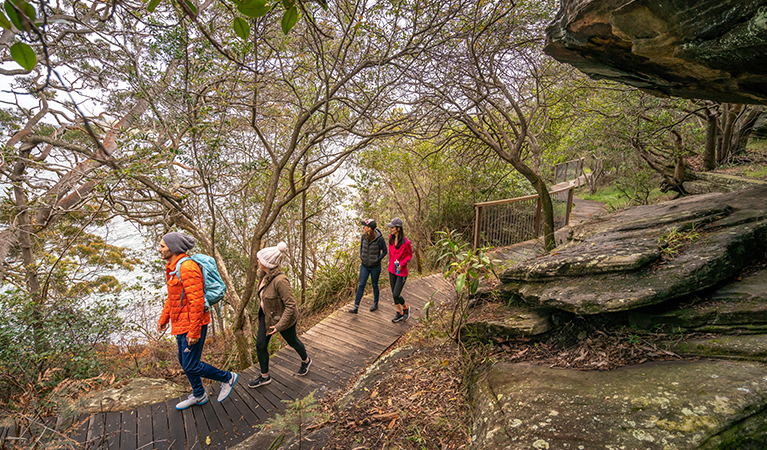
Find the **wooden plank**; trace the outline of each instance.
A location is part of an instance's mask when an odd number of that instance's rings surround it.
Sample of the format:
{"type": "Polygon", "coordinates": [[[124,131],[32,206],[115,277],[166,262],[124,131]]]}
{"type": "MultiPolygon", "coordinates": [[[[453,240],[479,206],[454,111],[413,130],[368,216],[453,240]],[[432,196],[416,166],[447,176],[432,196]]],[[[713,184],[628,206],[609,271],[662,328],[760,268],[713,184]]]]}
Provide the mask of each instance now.
{"type": "MultiPolygon", "coordinates": [[[[218,393],[220,389],[220,383],[214,383],[214,393],[211,399],[210,403],[212,407],[212,412],[215,417],[210,417],[209,410],[205,410],[209,426],[212,430],[215,426],[217,433],[213,433],[220,441],[216,448],[226,448],[234,444],[237,439],[233,429],[233,421],[239,419],[238,416],[231,417],[225,409],[222,404],[217,401],[218,393]],[[214,421],[218,421],[218,426],[214,425],[214,421]]],[[[227,397],[226,403],[231,403],[227,397]]],[[[236,407],[232,409],[236,413],[236,407]]]]}
{"type": "MultiPolygon", "coordinates": [[[[237,392],[235,388],[230,394],[228,398],[219,404],[230,421],[233,435],[229,438],[231,443],[238,442],[248,436],[253,424],[262,422],[257,417],[242,400],[237,392]]],[[[244,381],[244,377],[240,376],[236,386],[244,381]]]]}
{"type": "MultiPolygon", "coordinates": [[[[298,396],[305,392],[309,392],[319,386],[315,381],[305,376],[303,377],[299,377],[282,366],[277,364],[276,366],[269,369],[274,372],[279,376],[275,379],[278,380],[298,396]]],[[[314,359],[309,369],[310,373],[314,365],[314,359]]]]}
{"type": "MultiPolygon", "coordinates": [[[[329,373],[322,368],[321,362],[313,361],[310,371],[307,377],[321,386],[325,386],[331,389],[341,387],[344,380],[348,378],[347,376],[343,376],[336,374],[329,373]]],[[[279,360],[282,356],[274,356],[279,360]]],[[[279,361],[283,364],[287,364],[285,361],[279,361]]]]}
{"type": "MultiPolygon", "coordinates": [[[[186,445],[190,450],[196,448],[202,448],[201,445],[200,433],[198,431],[193,413],[191,408],[187,408],[179,412],[182,414],[183,418],[184,429],[186,434],[186,445]]],[[[183,397],[178,400],[181,401],[185,400],[187,398],[183,397]]]]}
{"type": "Polygon", "coordinates": [[[283,400],[292,400],[292,396],[285,394],[278,383],[273,382],[265,386],[257,388],[258,391],[266,397],[275,408],[275,413],[282,413],[287,407],[283,400]]]}
{"type": "Polygon", "coordinates": [[[168,438],[170,442],[166,448],[174,450],[187,450],[187,439],[185,429],[184,417],[182,412],[175,409],[175,405],[179,402],[179,399],[171,399],[165,403],[168,427],[168,438]]]}
{"type": "Polygon", "coordinates": [[[383,320],[383,318],[361,316],[363,317],[354,317],[350,320],[333,319],[321,321],[321,325],[326,326],[331,326],[335,328],[339,328],[359,338],[373,342],[378,342],[384,339],[388,339],[395,335],[391,327],[387,326],[391,323],[390,319],[383,320]]]}
{"type": "MultiPolygon", "coordinates": [[[[274,415],[284,410],[284,406],[278,397],[268,389],[269,385],[256,388],[248,388],[245,392],[255,400],[265,411],[270,417],[274,417],[274,415]]],[[[257,370],[255,370],[256,365],[245,371],[247,377],[257,377],[257,370]]]]}
{"type": "Polygon", "coordinates": [[[87,437],[87,432],[90,420],[90,415],[84,415],[79,417],[74,421],[71,432],[70,437],[74,442],[82,444],[86,441],[87,437]]]}
{"type": "MultiPolygon", "coordinates": [[[[202,440],[203,444],[202,448],[209,449],[226,449],[226,437],[220,421],[216,413],[213,408],[213,403],[217,401],[212,397],[205,405],[193,407],[196,419],[204,416],[205,426],[208,430],[206,434],[200,434],[205,437],[202,440]]],[[[200,431],[200,425],[198,422],[198,431],[200,431]]]]}
{"type": "Polygon", "coordinates": [[[278,392],[278,396],[282,400],[290,398],[296,398],[301,390],[302,389],[293,389],[287,385],[293,382],[294,374],[280,364],[272,364],[270,367],[270,375],[272,378],[272,382],[270,386],[272,390],[278,392]]]}
{"type": "Polygon", "coordinates": [[[153,429],[151,409],[151,405],[146,405],[136,409],[137,425],[137,447],[143,449],[149,448],[148,446],[153,440],[153,429]]]}
{"type": "MultiPolygon", "coordinates": [[[[14,425],[8,427],[4,440],[5,444],[12,448],[16,448],[13,446],[17,445],[21,448],[29,447],[25,443],[21,438],[25,432],[24,431],[21,426],[17,424],[14,419],[14,425]]],[[[88,423],[87,420],[85,425],[86,429],[87,434],[87,427],[88,423]]],[[[85,436],[83,436],[83,441],[79,441],[82,442],[85,440],[85,436]]]]}
{"type": "MultiPolygon", "coordinates": [[[[354,352],[354,358],[350,361],[346,361],[346,368],[351,365],[356,367],[366,362],[376,359],[385,349],[399,338],[399,335],[395,336],[391,336],[385,339],[381,338],[378,342],[367,341],[347,333],[345,340],[356,339],[360,345],[365,345],[367,348],[365,352],[357,352],[355,348],[348,347],[329,341],[330,346],[324,347],[324,350],[331,353],[331,361],[336,355],[341,352],[350,350],[354,352]]],[[[317,332],[329,337],[335,335],[344,333],[346,331],[330,326],[324,325],[317,327],[317,332]]]]}
{"type": "MultiPolygon", "coordinates": [[[[270,370],[278,365],[286,372],[293,374],[293,370],[297,371],[300,365],[300,360],[291,349],[290,353],[286,351],[281,351],[272,356],[270,360],[279,361],[275,364],[270,364],[270,370]]],[[[313,358],[312,367],[314,367],[317,362],[316,360],[322,361],[326,358],[316,353],[311,346],[312,345],[308,340],[305,344],[309,357],[313,358]]],[[[341,373],[340,367],[340,363],[337,361],[333,363],[337,366],[334,370],[325,370],[330,373],[341,373]]],[[[344,359],[348,361],[353,357],[351,355],[347,355],[344,359]]],[[[328,365],[323,362],[319,363],[324,366],[328,365]]]]}
{"type": "Polygon", "coordinates": [[[371,351],[362,344],[353,341],[354,340],[335,332],[331,333],[320,331],[322,327],[319,323],[304,335],[321,340],[324,342],[339,346],[339,347],[352,349],[357,355],[368,355],[376,352],[371,351]]]}
{"type": "Polygon", "coordinates": [[[121,414],[120,412],[108,412],[105,417],[105,424],[104,433],[106,440],[106,448],[112,450],[116,450],[120,449],[120,440],[122,431],[121,414]]]}
{"type": "Polygon", "coordinates": [[[135,410],[130,410],[121,412],[121,418],[123,430],[120,436],[120,446],[121,450],[133,450],[137,449],[137,415],[135,410]]]}
{"type": "Polygon", "coordinates": [[[346,354],[333,354],[334,348],[329,348],[318,344],[311,347],[307,346],[307,350],[313,359],[312,367],[310,369],[310,373],[318,368],[329,374],[333,375],[333,378],[344,379],[353,378],[357,376],[363,364],[355,359],[351,361],[346,354]]]}
{"type": "Polygon", "coordinates": [[[55,431],[57,423],[57,416],[49,416],[42,421],[41,428],[39,436],[41,436],[40,442],[45,448],[45,445],[55,438],[59,437],[55,431]]]}
{"type": "MultiPolygon", "coordinates": [[[[244,404],[251,413],[256,416],[259,423],[261,423],[269,418],[269,416],[266,411],[252,396],[248,394],[248,390],[254,390],[247,387],[247,383],[249,379],[245,372],[241,372],[240,375],[243,379],[244,383],[238,382],[232,395],[236,396],[234,401],[237,401],[241,411],[243,410],[242,405],[244,404]]],[[[254,424],[252,418],[248,418],[248,424],[254,424]]],[[[250,416],[246,413],[244,413],[246,418],[250,416]]]]}
{"type": "Polygon", "coordinates": [[[357,340],[365,343],[368,347],[373,346],[380,347],[385,346],[385,342],[398,339],[402,335],[394,330],[387,328],[383,328],[381,324],[370,321],[351,323],[345,323],[334,321],[326,321],[317,325],[325,328],[329,328],[341,333],[345,333],[357,340]],[[385,330],[381,332],[366,331],[363,327],[376,328],[385,330]]]}
{"type": "Polygon", "coordinates": [[[152,423],[152,429],[153,441],[156,445],[154,446],[157,448],[167,449],[171,441],[169,435],[167,411],[166,410],[166,403],[159,403],[151,405],[152,423]]]}
{"type": "Polygon", "coordinates": [[[347,350],[339,351],[337,346],[329,346],[319,341],[306,341],[305,346],[310,357],[317,359],[317,361],[313,361],[313,365],[317,362],[321,362],[321,364],[328,372],[340,375],[346,374],[352,376],[356,374],[357,370],[352,368],[356,359],[356,353],[347,350]]]}
{"type": "MultiPolygon", "coordinates": [[[[201,405],[189,407],[185,411],[191,411],[197,431],[200,444],[203,449],[211,448],[209,444],[207,444],[209,437],[211,442],[213,441],[212,432],[209,428],[203,409],[211,408],[209,404],[201,405]]],[[[189,443],[190,448],[193,447],[192,442],[189,443]]]]}
{"type": "MultiPolygon", "coordinates": [[[[324,355],[316,351],[310,353],[307,347],[307,352],[312,359],[312,364],[309,370],[309,373],[315,372],[323,374],[323,377],[332,380],[345,378],[349,375],[339,370],[335,370],[328,368],[325,362],[326,360],[324,355]]],[[[283,373],[288,373],[291,377],[296,373],[289,367],[295,367],[297,371],[297,362],[292,358],[288,359],[284,354],[277,354],[272,357],[276,364],[270,365],[274,368],[279,366],[283,373]]]]}
{"type": "Polygon", "coordinates": [[[92,415],[89,421],[88,430],[86,434],[86,439],[87,445],[83,448],[92,449],[97,449],[103,443],[102,441],[104,425],[104,413],[98,413],[92,415]]]}

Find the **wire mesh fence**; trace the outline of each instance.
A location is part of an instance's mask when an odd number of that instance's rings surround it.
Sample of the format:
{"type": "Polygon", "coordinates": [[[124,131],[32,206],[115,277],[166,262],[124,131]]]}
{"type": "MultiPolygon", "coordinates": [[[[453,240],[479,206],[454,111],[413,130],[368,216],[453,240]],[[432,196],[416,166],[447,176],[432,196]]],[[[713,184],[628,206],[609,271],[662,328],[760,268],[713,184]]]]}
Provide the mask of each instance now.
{"type": "Polygon", "coordinates": [[[584,158],[579,158],[554,165],[554,184],[575,179],[584,174],[584,158]]]}
{"type": "MultiPolygon", "coordinates": [[[[479,203],[475,205],[474,248],[485,247],[503,247],[536,238],[542,235],[542,207],[537,194],[518,198],[479,203]]],[[[574,185],[550,192],[554,216],[554,226],[557,230],[567,225],[571,209],[574,185]]]]}

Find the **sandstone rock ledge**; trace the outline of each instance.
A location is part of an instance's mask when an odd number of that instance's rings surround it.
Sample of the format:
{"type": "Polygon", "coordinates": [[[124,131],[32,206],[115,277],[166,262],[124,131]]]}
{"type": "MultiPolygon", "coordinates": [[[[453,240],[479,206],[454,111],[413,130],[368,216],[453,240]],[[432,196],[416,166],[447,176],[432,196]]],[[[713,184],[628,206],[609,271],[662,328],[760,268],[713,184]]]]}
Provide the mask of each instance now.
{"type": "Polygon", "coordinates": [[[759,363],[709,361],[681,362],[652,363],[622,368],[611,372],[563,370],[525,364],[499,363],[488,371],[485,378],[477,386],[473,399],[477,408],[471,450],[518,449],[660,449],[669,450],[696,449],[767,449],[767,366],[759,363]]]}
{"type": "Polygon", "coordinates": [[[502,295],[519,297],[532,307],[555,309],[586,315],[629,310],[665,302],[715,286],[735,276],[748,266],[764,260],[767,247],[767,184],[725,194],[709,194],[653,205],[630,208],[572,228],[568,243],[546,256],[522,262],[500,274],[502,295]],[[694,240],[671,257],[666,259],[663,249],[670,245],[670,236],[691,231],[697,234],[694,240]]]}

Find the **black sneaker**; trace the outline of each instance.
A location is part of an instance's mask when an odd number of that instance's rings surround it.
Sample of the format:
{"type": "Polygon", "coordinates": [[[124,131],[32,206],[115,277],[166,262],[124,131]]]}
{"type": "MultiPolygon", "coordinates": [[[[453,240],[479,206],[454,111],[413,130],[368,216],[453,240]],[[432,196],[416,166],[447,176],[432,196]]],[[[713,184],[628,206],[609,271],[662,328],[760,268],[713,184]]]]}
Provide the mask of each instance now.
{"type": "Polygon", "coordinates": [[[358,306],[355,305],[353,308],[347,311],[348,313],[357,314],[358,312],[358,306]]]}
{"type": "Polygon", "coordinates": [[[298,376],[305,376],[308,372],[310,366],[312,362],[312,360],[309,356],[307,363],[302,361],[299,369],[297,373],[298,376]]]}
{"type": "Polygon", "coordinates": [[[393,323],[396,323],[402,320],[403,320],[404,315],[402,313],[398,312],[397,311],[393,319],[392,320],[393,323]]]}
{"type": "Polygon", "coordinates": [[[372,306],[370,307],[370,311],[372,312],[377,310],[378,308],[378,302],[374,302],[372,306]]]}
{"type": "Polygon", "coordinates": [[[403,310],[402,320],[405,321],[406,321],[409,319],[410,315],[409,306],[408,308],[403,310]]]}
{"type": "Polygon", "coordinates": [[[259,375],[258,378],[252,380],[248,383],[248,387],[251,388],[256,388],[265,385],[269,384],[272,381],[270,376],[264,377],[261,375],[259,375]]]}

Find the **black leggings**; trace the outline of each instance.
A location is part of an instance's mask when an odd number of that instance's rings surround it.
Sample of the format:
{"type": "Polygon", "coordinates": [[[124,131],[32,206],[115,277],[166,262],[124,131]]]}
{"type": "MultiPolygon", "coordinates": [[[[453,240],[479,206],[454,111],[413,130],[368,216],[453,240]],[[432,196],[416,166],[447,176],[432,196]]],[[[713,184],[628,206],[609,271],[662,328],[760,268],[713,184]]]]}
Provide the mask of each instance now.
{"type": "MultiPolygon", "coordinates": [[[[269,366],[269,357],[268,346],[271,336],[267,335],[267,328],[265,324],[265,316],[263,310],[259,307],[259,323],[256,347],[258,360],[260,367],[261,373],[268,374],[269,366]]],[[[296,332],[296,323],[290,327],[280,332],[285,341],[296,351],[303,361],[307,359],[307,354],[303,343],[298,338],[296,332]]]]}
{"type": "Polygon", "coordinates": [[[393,297],[395,305],[405,305],[405,299],[401,295],[407,276],[400,276],[393,273],[389,272],[390,283],[393,297]]]}

